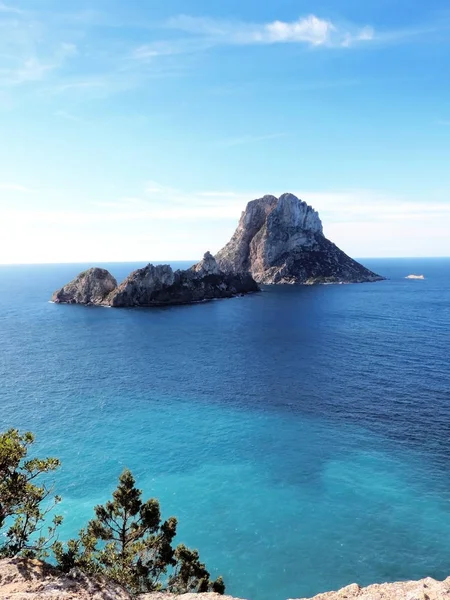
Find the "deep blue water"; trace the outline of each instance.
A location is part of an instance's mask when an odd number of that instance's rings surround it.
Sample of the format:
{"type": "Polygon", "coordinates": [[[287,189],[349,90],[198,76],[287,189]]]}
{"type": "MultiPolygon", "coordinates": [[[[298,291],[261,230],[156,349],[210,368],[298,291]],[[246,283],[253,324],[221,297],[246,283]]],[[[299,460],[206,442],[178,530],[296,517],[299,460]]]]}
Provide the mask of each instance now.
{"type": "MultiPolygon", "coordinates": [[[[164,515],[180,517],[179,540],[197,548],[213,574],[223,574],[230,593],[252,600],[279,600],[310,595],[357,581],[361,584],[426,576],[444,577],[450,573],[450,259],[364,260],[366,265],[391,279],[377,284],[305,287],[272,287],[257,295],[190,306],[156,309],[107,309],[49,304],[50,294],[87,265],[0,266],[0,429],[12,426],[36,432],[39,452],[60,457],[64,464],[56,477],[57,491],[63,496],[64,536],[75,534],[92,515],[92,506],[109,498],[123,465],[131,468],[146,495],[160,498],[164,515]],[[412,272],[425,274],[424,282],[403,279],[412,272]]],[[[137,265],[115,264],[107,266],[119,280],[137,265]]]]}

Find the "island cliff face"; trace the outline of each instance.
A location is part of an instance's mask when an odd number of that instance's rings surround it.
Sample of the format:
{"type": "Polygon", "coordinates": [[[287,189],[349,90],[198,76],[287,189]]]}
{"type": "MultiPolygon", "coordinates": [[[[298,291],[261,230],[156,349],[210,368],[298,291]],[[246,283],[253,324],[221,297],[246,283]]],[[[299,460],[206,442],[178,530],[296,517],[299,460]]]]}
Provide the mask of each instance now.
{"type": "Polygon", "coordinates": [[[99,268],[92,268],[81,273],[72,281],[53,294],[52,301],[58,303],[81,304],[101,304],[106,297],[117,287],[117,281],[107,270],[99,268]]]}
{"type": "Polygon", "coordinates": [[[204,256],[203,260],[189,269],[173,271],[169,265],[149,265],[133,272],[119,285],[109,272],[103,269],[93,268],[78,275],[75,279],[53,294],[52,301],[58,303],[80,304],[119,307],[143,307],[193,303],[218,298],[227,298],[258,291],[258,285],[248,273],[227,273],[220,270],[214,257],[208,251],[204,256]]]}
{"type": "Polygon", "coordinates": [[[352,259],[324,236],[322,224],[318,214],[315,210],[292,194],[286,193],[279,198],[269,195],[249,202],[241,217],[239,224],[229,243],[215,256],[220,268],[225,271],[239,272],[249,272],[258,283],[269,284],[298,283],[308,284],[317,283],[347,283],[376,281],[384,279],[352,259]]]}

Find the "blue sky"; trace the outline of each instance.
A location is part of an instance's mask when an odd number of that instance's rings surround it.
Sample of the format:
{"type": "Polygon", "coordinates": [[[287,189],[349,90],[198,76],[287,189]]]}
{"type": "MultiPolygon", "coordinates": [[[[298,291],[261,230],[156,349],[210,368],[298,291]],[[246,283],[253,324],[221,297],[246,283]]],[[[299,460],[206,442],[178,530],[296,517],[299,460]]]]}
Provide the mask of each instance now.
{"type": "Polygon", "coordinates": [[[450,7],[447,0],[317,0],[313,1],[195,0],[0,0],[0,263],[196,259],[207,249],[215,252],[228,240],[247,201],[266,193],[294,192],[320,212],[326,235],[353,256],[450,256],[450,7]]]}

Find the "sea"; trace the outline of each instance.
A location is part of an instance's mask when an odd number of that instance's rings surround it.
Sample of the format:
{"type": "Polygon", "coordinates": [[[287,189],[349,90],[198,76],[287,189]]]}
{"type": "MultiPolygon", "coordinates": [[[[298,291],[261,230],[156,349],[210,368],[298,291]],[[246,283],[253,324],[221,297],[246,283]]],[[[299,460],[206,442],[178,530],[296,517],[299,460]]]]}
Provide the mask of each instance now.
{"type": "MultiPolygon", "coordinates": [[[[252,600],[283,600],[308,596],[357,582],[362,585],[430,576],[442,579],[450,574],[450,259],[406,259],[363,260],[369,268],[388,278],[383,282],[351,285],[271,286],[254,295],[187,306],[145,309],[115,309],[50,304],[51,293],[89,265],[0,266],[0,431],[12,427],[36,433],[35,455],[59,456],[63,465],[54,476],[55,491],[64,498],[58,508],[64,519],[59,539],[73,537],[93,515],[93,506],[109,499],[124,466],[131,469],[144,496],[159,498],[164,518],[174,514],[180,520],[177,540],[197,549],[213,576],[223,574],[229,594],[252,600]],[[404,279],[410,273],[423,274],[424,280],[404,279]]],[[[104,264],[119,280],[140,264],[104,264]]]]}

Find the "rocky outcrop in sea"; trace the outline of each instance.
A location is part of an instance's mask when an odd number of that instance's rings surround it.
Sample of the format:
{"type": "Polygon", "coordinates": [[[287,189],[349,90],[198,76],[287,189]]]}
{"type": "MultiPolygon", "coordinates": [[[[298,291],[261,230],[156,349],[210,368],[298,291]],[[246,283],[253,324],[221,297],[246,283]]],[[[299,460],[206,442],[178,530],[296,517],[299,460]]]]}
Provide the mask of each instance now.
{"type": "Polygon", "coordinates": [[[52,301],[58,303],[79,304],[118,307],[144,307],[194,303],[219,298],[229,298],[258,291],[259,287],[249,273],[241,273],[225,272],[220,269],[214,257],[208,251],[204,256],[203,260],[189,269],[173,271],[169,265],[148,265],[131,273],[120,285],[108,271],[100,268],[92,268],[81,273],[72,281],[53,294],[52,301]]]}
{"type": "Polygon", "coordinates": [[[52,301],[56,303],[81,304],[93,304],[91,305],[101,304],[108,295],[116,289],[117,285],[116,279],[105,269],[94,267],[82,272],[73,280],[64,286],[53,294],[52,301]]]}
{"type": "Polygon", "coordinates": [[[379,281],[383,278],[352,259],[324,236],[322,224],[318,214],[313,208],[289,192],[279,197],[268,195],[249,202],[241,217],[236,231],[226,246],[215,255],[220,268],[225,271],[242,272],[249,272],[258,283],[271,284],[299,283],[303,284],[324,283],[353,283],[379,281]]]}

